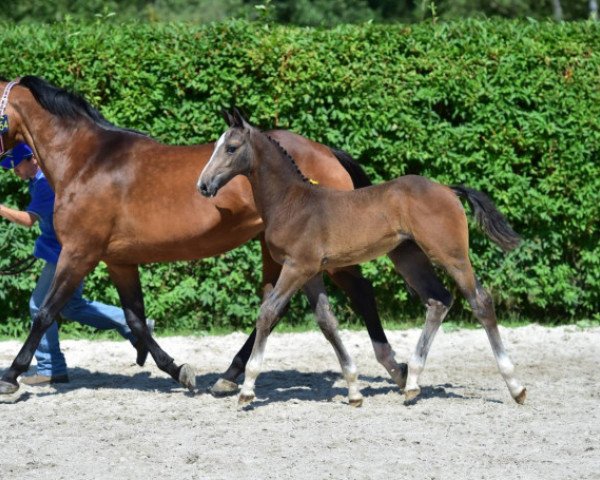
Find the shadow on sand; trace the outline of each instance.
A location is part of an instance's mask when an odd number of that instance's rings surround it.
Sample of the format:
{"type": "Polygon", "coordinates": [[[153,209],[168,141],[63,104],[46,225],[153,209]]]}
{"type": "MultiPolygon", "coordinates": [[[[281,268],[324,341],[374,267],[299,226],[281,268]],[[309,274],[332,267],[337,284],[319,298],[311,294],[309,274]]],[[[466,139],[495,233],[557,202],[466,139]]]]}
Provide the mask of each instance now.
{"type": "MultiPolygon", "coordinates": [[[[209,388],[220,378],[220,373],[204,373],[196,376],[196,392],[190,392],[172,379],[166,376],[157,376],[148,371],[141,371],[133,375],[97,372],[92,372],[84,368],[76,367],[69,369],[70,383],[53,385],[53,390],[42,389],[37,394],[35,387],[23,387],[15,394],[4,399],[0,397],[0,403],[14,403],[27,401],[34,397],[40,397],[59,394],[81,389],[113,389],[134,390],[151,393],[170,393],[179,392],[187,396],[209,394],[209,388]]],[[[252,409],[276,403],[283,403],[291,401],[331,402],[336,397],[342,397],[342,402],[347,402],[347,388],[339,372],[330,371],[316,372],[302,372],[294,370],[268,371],[261,374],[257,381],[256,390],[257,399],[246,408],[252,409]]],[[[397,386],[390,380],[381,376],[359,376],[360,382],[370,384],[361,389],[363,396],[367,398],[397,393],[399,406],[403,401],[403,396],[397,386]]],[[[436,398],[449,399],[468,399],[474,397],[457,393],[466,387],[446,383],[441,385],[423,386],[421,395],[409,405],[436,398]]],[[[487,398],[483,401],[503,403],[497,400],[487,398]]]]}

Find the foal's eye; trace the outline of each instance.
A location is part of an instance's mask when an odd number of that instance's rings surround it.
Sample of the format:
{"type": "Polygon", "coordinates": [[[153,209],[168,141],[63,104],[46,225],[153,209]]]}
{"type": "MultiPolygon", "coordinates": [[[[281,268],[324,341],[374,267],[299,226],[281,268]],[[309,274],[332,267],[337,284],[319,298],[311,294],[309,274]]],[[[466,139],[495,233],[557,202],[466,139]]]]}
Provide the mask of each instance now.
{"type": "Polygon", "coordinates": [[[226,153],[231,154],[235,153],[237,147],[232,145],[228,145],[227,147],[226,145],[226,153]]]}

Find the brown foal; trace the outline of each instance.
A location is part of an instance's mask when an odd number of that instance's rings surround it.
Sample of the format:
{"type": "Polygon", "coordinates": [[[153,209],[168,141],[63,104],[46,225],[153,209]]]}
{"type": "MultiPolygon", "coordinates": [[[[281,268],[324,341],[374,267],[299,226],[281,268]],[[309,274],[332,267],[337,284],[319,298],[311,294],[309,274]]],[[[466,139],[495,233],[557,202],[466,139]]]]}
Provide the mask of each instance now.
{"type": "Polygon", "coordinates": [[[444,186],[422,177],[410,175],[375,186],[343,192],[311,185],[299,172],[293,160],[277,142],[247,123],[237,111],[227,117],[230,127],[218,140],[211,158],[198,179],[197,188],[205,197],[212,197],[238,174],[249,178],[257,208],[265,224],[265,239],[272,256],[283,268],[273,290],[265,296],[256,325],[256,337],[239,400],[242,404],[254,399],[254,383],[260,371],[268,336],[293,294],[303,287],[315,309],[319,326],[333,346],[341,364],[343,374],[348,384],[350,405],[360,405],[363,401],[357,385],[357,371],[337,332],[337,322],[330,309],[321,274],[324,270],[365,262],[387,253],[398,270],[427,305],[426,324],[409,363],[405,394],[407,402],[413,400],[420,392],[418,380],[434,337],[450,306],[451,298],[439,293],[445,291],[433,271],[432,263],[443,267],[456,282],[486,331],[500,371],[514,400],[522,405],[527,391],[513,375],[514,368],[501,341],[491,296],[476,280],[468,255],[468,224],[463,207],[457,196],[465,196],[474,208],[476,218],[488,236],[506,250],[516,247],[520,240],[486,195],[469,188],[444,186]],[[404,262],[407,256],[414,257],[409,266],[404,262]]]}
{"type": "MultiPolygon", "coordinates": [[[[151,336],[146,326],[144,304],[138,269],[138,264],[203,258],[223,253],[261,235],[264,226],[254,204],[252,193],[247,180],[240,177],[225,188],[217,201],[210,201],[197,194],[193,180],[208,160],[213,150],[213,144],[189,146],[167,146],[141,133],[113,126],[82,98],[35,77],[28,76],[11,83],[0,80],[0,147],[8,149],[18,141],[27,142],[34,151],[43,171],[56,193],[54,224],[62,249],[50,291],[33,323],[32,329],[22,348],[0,381],[0,394],[10,394],[18,389],[17,377],[27,370],[40,339],[84,277],[101,261],[106,262],[110,276],[116,287],[130,328],[138,339],[138,364],[143,364],[149,350],[159,368],[190,389],[195,385],[195,373],[190,366],[178,366],[151,336]]],[[[336,189],[350,189],[369,180],[360,176],[360,167],[345,154],[286,131],[269,132],[297,157],[302,169],[322,184],[336,189]]],[[[332,280],[346,292],[356,310],[364,319],[378,359],[401,388],[405,384],[406,366],[397,364],[378,317],[371,285],[361,274],[357,267],[327,269],[332,280]]],[[[236,379],[244,370],[254,339],[254,333],[235,357],[229,368],[213,388],[213,393],[230,393],[237,390],[236,379]]],[[[282,268],[272,260],[261,239],[263,250],[263,284],[265,293],[271,290],[282,268]]]]}

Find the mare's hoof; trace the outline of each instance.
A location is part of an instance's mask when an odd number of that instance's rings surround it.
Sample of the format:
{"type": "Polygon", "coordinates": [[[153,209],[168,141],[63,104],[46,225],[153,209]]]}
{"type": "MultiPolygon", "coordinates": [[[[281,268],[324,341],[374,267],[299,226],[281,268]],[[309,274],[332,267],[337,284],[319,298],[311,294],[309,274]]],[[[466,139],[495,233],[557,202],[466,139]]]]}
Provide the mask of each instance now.
{"type": "Polygon", "coordinates": [[[238,404],[241,406],[246,405],[252,402],[255,398],[255,397],[254,393],[245,394],[241,392],[238,398],[238,404]]]}
{"type": "Polygon", "coordinates": [[[400,390],[404,390],[406,384],[408,369],[408,365],[405,363],[400,363],[397,368],[390,371],[389,372],[391,376],[393,381],[399,386],[400,390]]]}
{"type": "Polygon", "coordinates": [[[239,386],[234,382],[227,380],[223,378],[219,378],[215,384],[210,388],[210,392],[213,396],[218,397],[230,396],[236,394],[239,390],[239,386]]]}
{"type": "Polygon", "coordinates": [[[514,398],[517,403],[521,405],[523,405],[525,401],[527,392],[526,388],[522,388],[524,389],[514,398]]]}
{"type": "Polygon", "coordinates": [[[357,398],[349,399],[349,405],[356,408],[361,407],[363,404],[363,398],[361,397],[359,398],[357,398]]]}
{"type": "Polygon", "coordinates": [[[421,388],[415,388],[417,389],[406,390],[405,393],[405,398],[404,403],[405,405],[409,404],[414,401],[419,396],[421,392],[421,388]]]}
{"type": "Polygon", "coordinates": [[[180,384],[192,391],[196,388],[196,373],[194,369],[191,365],[187,364],[183,364],[180,369],[179,376],[178,381],[179,379],[180,384]]]}
{"type": "Polygon", "coordinates": [[[148,356],[149,351],[148,350],[144,345],[139,342],[140,343],[139,347],[137,344],[135,347],[137,351],[136,362],[140,367],[144,366],[148,356]]]}
{"type": "Polygon", "coordinates": [[[0,380],[0,395],[9,395],[15,393],[19,388],[19,384],[17,383],[14,384],[3,380],[0,380]]]}

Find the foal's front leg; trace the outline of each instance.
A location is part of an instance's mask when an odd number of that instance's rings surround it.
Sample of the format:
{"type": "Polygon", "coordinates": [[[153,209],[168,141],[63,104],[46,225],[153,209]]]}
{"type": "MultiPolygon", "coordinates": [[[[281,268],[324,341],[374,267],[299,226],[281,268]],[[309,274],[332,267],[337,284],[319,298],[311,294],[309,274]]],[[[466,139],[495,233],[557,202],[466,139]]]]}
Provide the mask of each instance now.
{"type": "Polygon", "coordinates": [[[340,363],[343,375],[348,385],[349,393],[349,405],[358,407],[362,405],[363,399],[358,387],[358,374],[356,366],[353,360],[347,351],[341,339],[337,328],[338,324],[337,320],[331,310],[323,281],[322,275],[318,275],[304,285],[304,290],[315,313],[318,324],[326,338],[332,345],[340,363]]]}
{"type": "Polygon", "coordinates": [[[261,370],[267,340],[271,330],[283,313],[293,294],[297,291],[313,276],[315,272],[307,273],[285,264],[274,289],[266,295],[261,306],[259,316],[256,323],[256,336],[253,348],[245,370],[245,379],[239,397],[239,404],[250,403],[255,397],[254,387],[256,379],[261,370]]]}

